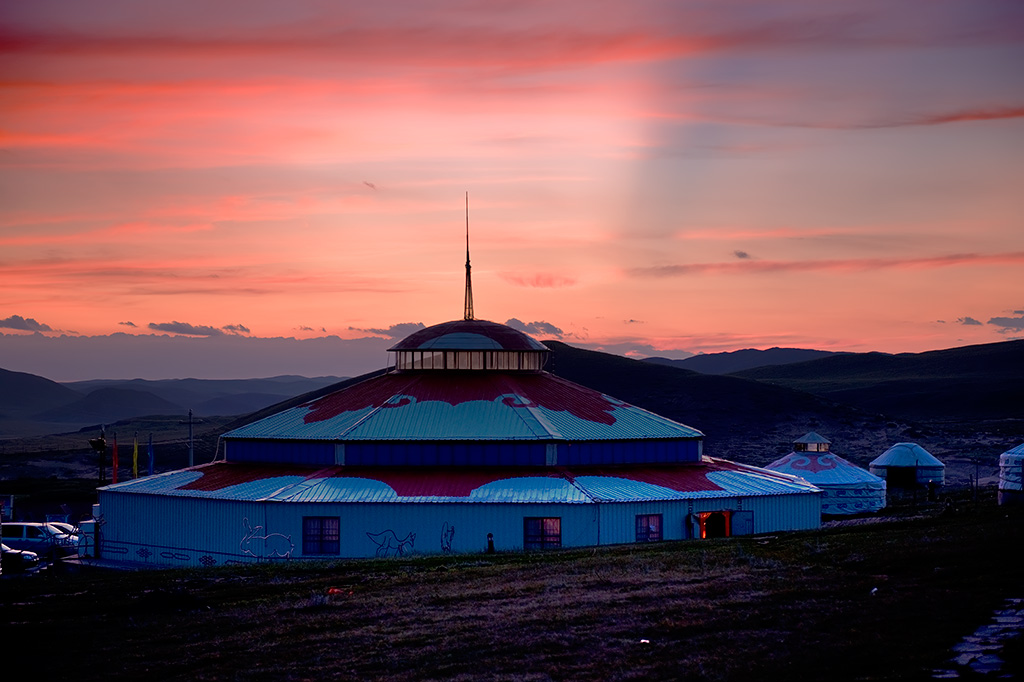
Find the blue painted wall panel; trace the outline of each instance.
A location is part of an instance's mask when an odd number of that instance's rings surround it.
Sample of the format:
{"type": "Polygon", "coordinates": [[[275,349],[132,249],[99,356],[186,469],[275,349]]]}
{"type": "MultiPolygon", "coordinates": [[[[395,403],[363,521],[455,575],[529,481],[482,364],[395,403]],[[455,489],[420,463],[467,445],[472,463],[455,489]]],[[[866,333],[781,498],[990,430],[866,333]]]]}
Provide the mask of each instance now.
{"type": "MultiPolygon", "coordinates": [[[[546,442],[508,442],[474,443],[441,441],[437,442],[349,442],[345,444],[345,464],[352,466],[460,466],[516,465],[541,466],[547,464],[546,442]]],[[[557,443],[558,465],[563,466],[684,462],[695,462],[700,460],[699,440],[679,440],[671,441],[643,440],[634,441],[557,443]]],[[[228,461],[271,463],[290,463],[318,466],[334,464],[334,443],[322,441],[281,441],[229,440],[226,449],[228,461]]]]}

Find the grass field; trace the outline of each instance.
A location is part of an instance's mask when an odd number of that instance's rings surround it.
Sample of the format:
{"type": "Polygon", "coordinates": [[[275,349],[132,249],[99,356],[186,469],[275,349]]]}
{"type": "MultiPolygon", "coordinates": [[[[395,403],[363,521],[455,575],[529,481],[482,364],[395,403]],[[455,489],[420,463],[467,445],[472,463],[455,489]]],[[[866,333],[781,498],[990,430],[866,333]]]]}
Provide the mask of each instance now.
{"type": "MultiPolygon", "coordinates": [[[[978,504],[964,502],[953,516],[922,508],[887,519],[793,534],[526,554],[468,555],[322,563],[296,562],[186,571],[102,571],[60,572],[0,582],[0,636],[4,679],[147,680],[758,680],[925,679],[937,668],[949,667],[952,646],[989,619],[1006,597],[1024,596],[1019,559],[1024,514],[984,499],[978,504]]],[[[1004,655],[1020,670],[1020,639],[1004,655]]]]}

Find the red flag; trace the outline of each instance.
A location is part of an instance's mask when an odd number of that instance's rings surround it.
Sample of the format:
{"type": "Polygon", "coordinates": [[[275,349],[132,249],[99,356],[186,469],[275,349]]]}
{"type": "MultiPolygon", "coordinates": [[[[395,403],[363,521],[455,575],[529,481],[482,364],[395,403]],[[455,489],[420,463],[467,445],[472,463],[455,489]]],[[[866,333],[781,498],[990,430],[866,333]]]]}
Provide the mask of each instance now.
{"type": "Polygon", "coordinates": [[[118,482],[118,450],[117,437],[115,432],[112,454],[112,483],[115,484],[118,482]]]}

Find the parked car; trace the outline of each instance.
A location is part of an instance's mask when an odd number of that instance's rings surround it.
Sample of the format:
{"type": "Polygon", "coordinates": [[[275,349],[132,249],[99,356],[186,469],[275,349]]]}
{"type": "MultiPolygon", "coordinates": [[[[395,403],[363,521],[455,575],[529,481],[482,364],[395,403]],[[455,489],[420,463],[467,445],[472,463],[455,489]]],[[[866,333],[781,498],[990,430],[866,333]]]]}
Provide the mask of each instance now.
{"type": "Polygon", "coordinates": [[[14,549],[9,547],[5,544],[0,543],[0,552],[2,552],[2,561],[0,561],[0,573],[8,575],[19,573],[25,573],[34,571],[39,568],[40,561],[38,556],[35,552],[14,549]]]}
{"type": "Polygon", "coordinates": [[[77,554],[78,535],[69,535],[46,523],[30,522],[3,522],[2,527],[2,542],[14,549],[30,551],[50,560],[56,560],[60,558],[77,554]]]}
{"type": "Polygon", "coordinates": [[[73,536],[78,534],[78,529],[72,524],[64,522],[52,521],[48,521],[47,524],[48,525],[67,535],[73,536]]]}

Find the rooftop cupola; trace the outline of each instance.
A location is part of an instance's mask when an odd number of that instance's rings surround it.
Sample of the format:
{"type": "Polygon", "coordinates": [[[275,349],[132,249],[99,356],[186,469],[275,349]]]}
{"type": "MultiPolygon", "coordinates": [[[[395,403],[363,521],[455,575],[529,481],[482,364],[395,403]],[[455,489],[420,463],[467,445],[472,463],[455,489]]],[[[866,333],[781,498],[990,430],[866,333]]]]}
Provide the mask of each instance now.
{"type": "Polygon", "coordinates": [[[830,441],[822,436],[814,432],[810,432],[794,441],[794,452],[812,452],[825,453],[829,452],[830,446],[830,441]]]}
{"type": "Polygon", "coordinates": [[[525,334],[506,325],[474,318],[469,243],[468,192],[466,198],[466,272],[464,318],[436,325],[417,331],[388,349],[396,354],[394,367],[397,371],[448,370],[540,371],[546,362],[550,351],[542,344],[525,334]]]}
{"type": "Polygon", "coordinates": [[[542,370],[550,351],[542,344],[525,334],[506,325],[484,320],[467,319],[446,322],[417,331],[388,350],[396,354],[395,369],[399,371],[420,370],[483,370],[506,371],[537,371],[542,370]]]}

